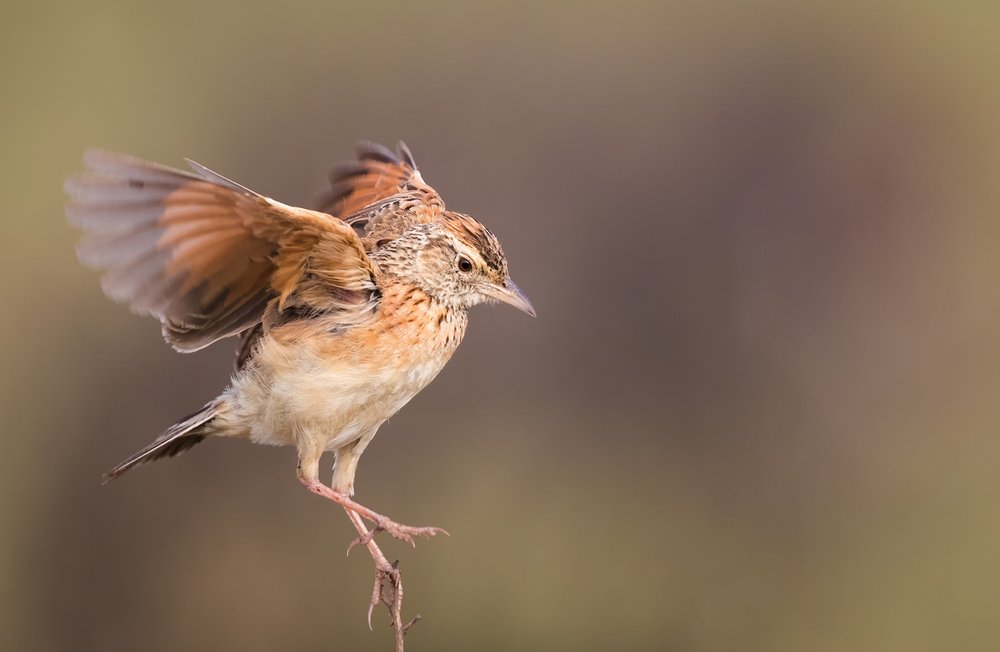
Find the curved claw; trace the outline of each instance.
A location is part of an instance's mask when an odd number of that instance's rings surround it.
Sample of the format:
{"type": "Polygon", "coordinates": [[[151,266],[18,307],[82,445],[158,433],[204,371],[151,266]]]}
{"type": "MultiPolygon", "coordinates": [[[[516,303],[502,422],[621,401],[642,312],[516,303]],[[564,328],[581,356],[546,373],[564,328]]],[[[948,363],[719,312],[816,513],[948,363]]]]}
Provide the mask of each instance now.
{"type": "MultiPolygon", "coordinates": [[[[392,608],[394,602],[398,602],[401,580],[396,561],[392,564],[390,569],[384,570],[376,566],[376,575],[367,615],[369,629],[373,630],[371,620],[374,608],[381,603],[385,603],[390,609],[395,627],[399,616],[392,608]],[[392,587],[392,592],[387,595],[383,582],[388,579],[392,587]]],[[[419,615],[414,621],[420,618],[419,615]]],[[[412,625],[412,621],[407,627],[412,625]]]]}
{"type": "Polygon", "coordinates": [[[395,538],[408,543],[415,547],[415,542],[414,538],[420,536],[429,538],[441,533],[450,537],[450,534],[445,530],[441,528],[430,526],[418,527],[402,525],[388,519],[380,520],[375,521],[376,529],[380,529],[385,531],[395,538]]]}
{"type": "Polygon", "coordinates": [[[362,545],[367,546],[369,542],[371,542],[377,533],[384,530],[380,526],[376,526],[371,530],[362,535],[360,535],[350,542],[345,555],[348,556],[355,545],[362,545]]]}
{"type": "Polygon", "coordinates": [[[367,620],[370,631],[373,631],[372,622],[372,616],[374,608],[381,602],[382,580],[380,573],[376,570],[376,576],[375,583],[367,614],[367,620]]]}

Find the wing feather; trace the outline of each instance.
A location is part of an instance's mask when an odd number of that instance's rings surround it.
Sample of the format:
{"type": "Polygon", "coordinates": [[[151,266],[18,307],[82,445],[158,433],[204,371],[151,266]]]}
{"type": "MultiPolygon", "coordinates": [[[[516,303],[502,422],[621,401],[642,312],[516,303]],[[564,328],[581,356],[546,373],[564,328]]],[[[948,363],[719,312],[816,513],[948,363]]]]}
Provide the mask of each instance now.
{"type": "Polygon", "coordinates": [[[396,195],[406,194],[420,195],[423,202],[444,209],[444,204],[437,192],[423,180],[410,151],[404,143],[400,142],[395,152],[378,143],[363,141],[357,146],[357,161],[335,168],[330,175],[331,188],[322,196],[318,204],[321,210],[346,220],[371,206],[396,195]]]}
{"type": "Polygon", "coordinates": [[[399,142],[395,152],[377,143],[362,141],[357,148],[357,161],[334,168],[330,176],[331,186],[318,203],[320,210],[338,216],[357,230],[361,236],[365,251],[371,253],[386,243],[396,239],[416,224],[439,220],[445,211],[445,205],[439,194],[423,180],[411,152],[403,142],[399,142]]]}
{"type": "Polygon", "coordinates": [[[318,276],[330,284],[325,293],[310,287],[311,300],[320,301],[319,310],[343,312],[348,320],[351,314],[368,309],[376,287],[376,272],[354,230],[344,222],[324,213],[284,205],[258,194],[190,160],[191,173],[122,155],[92,149],[84,157],[87,172],[70,179],[65,186],[71,200],[67,208],[67,220],[85,232],[77,251],[86,265],[106,270],[101,285],[111,298],[130,305],[135,311],[153,315],[162,321],[165,338],[179,351],[195,351],[219,339],[245,331],[259,323],[268,304],[279,297],[288,301],[307,274],[318,276]]]}

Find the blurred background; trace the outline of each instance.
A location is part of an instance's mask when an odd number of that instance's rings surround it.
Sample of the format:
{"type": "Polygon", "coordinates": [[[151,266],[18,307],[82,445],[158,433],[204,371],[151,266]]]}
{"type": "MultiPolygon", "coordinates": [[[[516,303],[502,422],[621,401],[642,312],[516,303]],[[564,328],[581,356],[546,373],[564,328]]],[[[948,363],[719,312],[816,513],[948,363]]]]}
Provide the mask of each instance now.
{"type": "Polygon", "coordinates": [[[393,641],[382,611],[371,634],[365,622],[372,564],[362,550],[344,558],[353,532],[342,511],[302,490],[294,478],[294,451],[217,440],[101,487],[99,475],[226,385],[235,341],[184,357],[163,344],[157,324],[103,298],[96,275],[76,262],[73,230],[64,222],[62,184],[89,145],[178,165],[185,155],[288,204],[309,204],[358,139],[409,143],[425,176],[455,209],[478,216],[502,238],[514,277],[539,308],[537,321],[507,308],[476,309],[466,342],[440,378],[380,431],[359,467],[358,499],[403,522],[444,526],[453,537],[384,547],[404,568],[407,614],[426,617],[407,638],[409,650],[919,651],[1000,649],[1000,333],[1000,159],[999,8],[988,3],[764,3],[642,2],[480,5],[431,2],[316,3],[290,0],[268,6],[237,3],[52,2],[8,6],[0,30],[0,169],[4,195],[0,396],[4,440],[0,486],[0,647],[6,650],[389,650],[393,641]]]}

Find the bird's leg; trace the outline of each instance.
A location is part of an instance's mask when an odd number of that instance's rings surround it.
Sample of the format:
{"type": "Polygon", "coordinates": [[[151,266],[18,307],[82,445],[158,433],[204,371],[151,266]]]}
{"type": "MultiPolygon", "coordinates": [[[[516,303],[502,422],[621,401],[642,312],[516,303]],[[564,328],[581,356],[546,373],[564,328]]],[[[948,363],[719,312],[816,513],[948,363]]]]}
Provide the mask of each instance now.
{"type": "Polygon", "coordinates": [[[374,436],[377,430],[373,429],[354,442],[337,448],[335,452],[335,460],[333,478],[330,486],[334,489],[354,497],[354,481],[360,457],[374,436]]]}
{"type": "Polygon", "coordinates": [[[412,536],[423,534],[429,536],[437,533],[438,528],[408,528],[401,526],[355,502],[345,493],[331,488],[319,481],[318,472],[319,462],[323,449],[304,438],[299,441],[299,457],[297,473],[300,482],[312,492],[334,501],[343,507],[359,535],[357,541],[361,542],[368,548],[375,565],[376,576],[368,611],[368,622],[370,628],[373,609],[380,603],[385,604],[390,612],[396,640],[396,652],[403,652],[403,637],[406,632],[419,617],[404,625],[401,616],[403,593],[401,575],[396,563],[390,563],[372,538],[374,533],[381,529],[392,530],[383,526],[391,524],[400,529],[394,535],[412,541],[412,536]],[[369,532],[362,518],[367,518],[377,525],[369,532]]]}
{"type": "Polygon", "coordinates": [[[390,563],[373,540],[369,531],[358,513],[346,508],[344,508],[359,534],[359,539],[365,539],[367,547],[374,561],[376,572],[374,585],[368,611],[368,622],[370,629],[373,610],[380,603],[385,604],[390,613],[395,634],[397,652],[403,652],[403,638],[411,626],[421,618],[419,614],[404,626],[401,615],[403,592],[401,574],[398,568],[398,563],[390,563]]]}
{"type": "Polygon", "coordinates": [[[366,531],[359,538],[359,542],[367,545],[374,533],[380,530],[386,531],[394,537],[415,546],[414,537],[421,536],[431,537],[439,533],[448,534],[444,529],[433,527],[416,527],[403,525],[356,502],[344,491],[339,491],[324,484],[319,479],[319,461],[323,452],[322,447],[302,437],[299,442],[299,456],[297,474],[299,481],[312,492],[336,503],[374,524],[375,528],[373,532],[366,531]]]}
{"type": "Polygon", "coordinates": [[[356,502],[347,495],[327,486],[317,479],[311,480],[300,475],[300,482],[312,492],[339,504],[347,510],[374,524],[375,528],[370,533],[366,528],[365,533],[360,536],[357,543],[368,544],[377,531],[386,531],[395,538],[415,545],[414,537],[421,536],[430,537],[440,533],[449,534],[445,530],[435,527],[418,527],[403,525],[356,502]]]}

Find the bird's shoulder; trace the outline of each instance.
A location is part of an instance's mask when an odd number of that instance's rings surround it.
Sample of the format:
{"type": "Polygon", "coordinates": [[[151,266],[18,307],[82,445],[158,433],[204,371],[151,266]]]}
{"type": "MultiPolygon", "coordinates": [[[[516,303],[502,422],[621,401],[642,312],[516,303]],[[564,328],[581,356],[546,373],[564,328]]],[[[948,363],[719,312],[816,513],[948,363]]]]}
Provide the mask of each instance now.
{"type": "Polygon", "coordinates": [[[434,365],[445,362],[461,342],[467,326],[467,311],[446,306],[415,285],[389,281],[382,287],[380,300],[368,319],[345,325],[338,316],[306,311],[297,312],[269,313],[257,331],[248,333],[240,349],[238,368],[243,368],[259,354],[260,345],[271,341],[289,349],[308,349],[323,359],[340,361],[367,367],[397,367],[404,369],[428,363],[434,365]]]}

